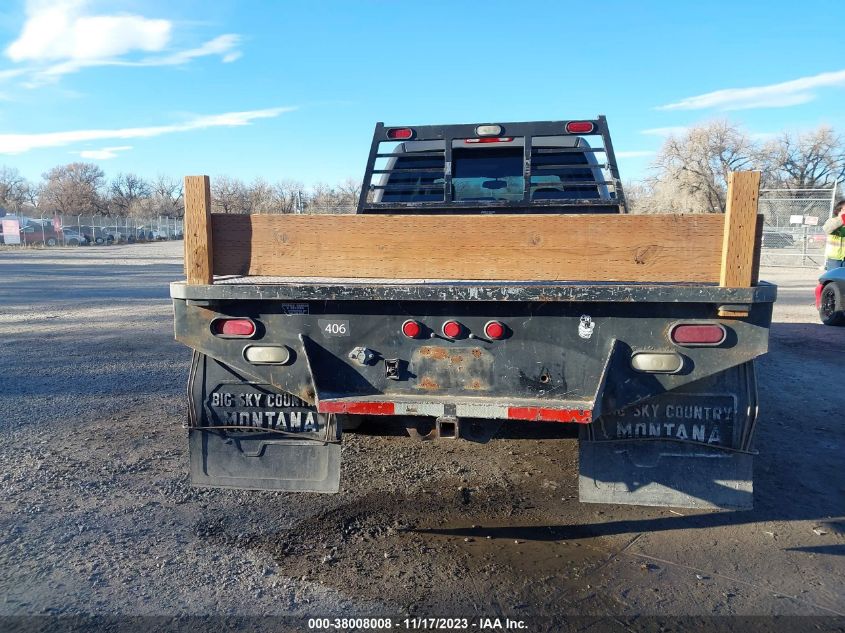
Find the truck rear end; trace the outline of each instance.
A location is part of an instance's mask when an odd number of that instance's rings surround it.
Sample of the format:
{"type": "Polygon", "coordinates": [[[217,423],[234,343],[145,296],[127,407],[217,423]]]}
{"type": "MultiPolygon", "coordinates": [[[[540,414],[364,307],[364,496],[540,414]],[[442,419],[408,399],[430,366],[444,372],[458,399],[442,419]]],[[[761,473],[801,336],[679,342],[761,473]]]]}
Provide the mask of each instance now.
{"type": "Polygon", "coordinates": [[[577,427],[580,443],[580,493],[583,501],[702,507],[749,508],[752,496],[752,439],[757,413],[754,359],[765,352],[775,287],[756,283],[754,245],[759,243],[755,187],[745,181],[730,192],[735,203],[726,216],[628,216],[605,120],[414,127],[376,127],[357,216],[217,216],[209,213],[208,178],[186,179],[187,282],[172,283],[176,338],[195,350],[189,380],[189,438],[192,481],[197,485],[335,493],[340,488],[342,432],[373,416],[405,428],[410,440],[488,442],[505,423],[530,437],[539,424],[565,432],[577,427]]]}

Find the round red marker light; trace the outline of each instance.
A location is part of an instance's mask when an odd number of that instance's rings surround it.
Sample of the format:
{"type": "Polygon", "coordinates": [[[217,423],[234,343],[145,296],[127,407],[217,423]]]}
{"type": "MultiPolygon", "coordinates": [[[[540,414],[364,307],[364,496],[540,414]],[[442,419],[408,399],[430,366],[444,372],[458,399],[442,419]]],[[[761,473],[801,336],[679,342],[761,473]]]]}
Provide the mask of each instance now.
{"type": "Polygon", "coordinates": [[[442,331],[445,337],[453,339],[458,338],[461,334],[463,329],[460,323],[453,321],[448,321],[443,324],[442,331]]]}
{"type": "Polygon", "coordinates": [[[485,325],[484,332],[487,337],[494,340],[499,340],[505,337],[506,330],[505,325],[497,321],[490,321],[485,325]]]}
{"type": "Polygon", "coordinates": [[[422,325],[418,321],[412,320],[408,320],[403,323],[402,327],[402,331],[403,335],[409,338],[417,338],[421,335],[422,331],[422,325]]]}

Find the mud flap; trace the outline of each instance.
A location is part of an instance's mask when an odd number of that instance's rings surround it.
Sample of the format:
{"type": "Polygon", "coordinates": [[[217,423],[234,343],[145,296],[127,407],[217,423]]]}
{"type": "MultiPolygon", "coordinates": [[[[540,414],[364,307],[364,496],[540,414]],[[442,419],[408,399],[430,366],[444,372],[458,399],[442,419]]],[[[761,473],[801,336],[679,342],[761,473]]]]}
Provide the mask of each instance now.
{"type": "Polygon", "coordinates": [[[753,362],[747,362],[688,385],[682,390],[668,392],[602,416],[581,430],[579,446],[579,497],[582,502],[694,508],[748,509],[753,507],[753,455],[751,445],[757,418],[757,397],[756,376],[753,362]]]}
{"type": "Polygon", "coordinates": [[[581,502],[688,508],[752,509],[753,503],[753,456],[747,453],[727,452],[718,449],[684,445],[675,442],[585,441],[579,442],[579,497],[581,502]]]}
{"type": "Polygon", "coordinates": [[[313,406],[292,395],[257,381],[212,358],[196,353],[193,360],[189,382],[190,409],[189,442],[191,483],[196,486],[305,492],[335,493],[339,491],[341,448],[341,427],[336,416],[318,414],[313,406]]]}
{"type": "Polygon", "coordinates": [[[238,433],[191,429],[189,435],[191,483],[196,486],[305,492],[335,493],[339,491],[340,469],[340,445],[309,442],[275,438],[267,434],[250,432],[238,433]]]}

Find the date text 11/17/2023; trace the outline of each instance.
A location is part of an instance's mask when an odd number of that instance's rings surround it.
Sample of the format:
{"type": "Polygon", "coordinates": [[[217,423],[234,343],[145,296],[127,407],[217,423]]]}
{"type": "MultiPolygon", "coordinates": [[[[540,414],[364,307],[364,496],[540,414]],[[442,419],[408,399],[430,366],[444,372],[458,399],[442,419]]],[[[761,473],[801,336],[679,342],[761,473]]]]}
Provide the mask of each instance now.
{"type": "Polygon", "coordinates": [[[528,629],[528,624],[525,620],[493,617],[483,617],[476,619],[465,618],[427,617],[412,617],[395,620],[390,618],[308,618],[308,628],[312,630],[345,630],[352,628],[371,631],[396,629],[414,631],[435,630],[446,630],[450,631],[459,630],[518,631],[528,629]]]}

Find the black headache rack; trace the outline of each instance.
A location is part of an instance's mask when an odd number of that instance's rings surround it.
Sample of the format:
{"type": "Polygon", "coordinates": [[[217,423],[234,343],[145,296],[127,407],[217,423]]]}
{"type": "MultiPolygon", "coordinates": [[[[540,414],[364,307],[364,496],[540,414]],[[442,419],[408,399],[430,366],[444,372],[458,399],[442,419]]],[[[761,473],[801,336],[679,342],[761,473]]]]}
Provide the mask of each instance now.
{"type": "Polygon", "coordinates": [[[601,115],[595,119],[585,120],[415,126],[386,126],[380,122],[376,124],[358,206],[358,213],[520,213],[626,213],[626,205],[615,156],[605,117],[601,115]],[[494,180],[484,182],[482,186],[491,190],[490,195],[469,195],[461,192],[461,157],[469,152],[485,152],[485,156],[500,156],[512,166],[519,160],[515,179],[509,182],[500,176],[485,174],[494,180]],[[599,137],[601,145],[589,142],[585,137],[599,137]],[[495,190],[507,187],[507,195],[499,195],[495,190]]]}

